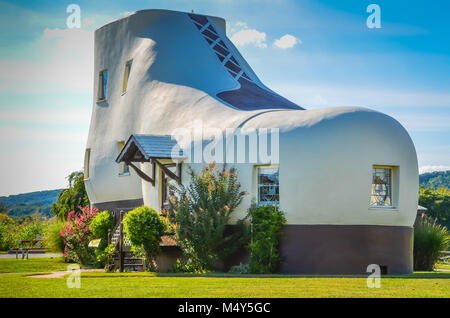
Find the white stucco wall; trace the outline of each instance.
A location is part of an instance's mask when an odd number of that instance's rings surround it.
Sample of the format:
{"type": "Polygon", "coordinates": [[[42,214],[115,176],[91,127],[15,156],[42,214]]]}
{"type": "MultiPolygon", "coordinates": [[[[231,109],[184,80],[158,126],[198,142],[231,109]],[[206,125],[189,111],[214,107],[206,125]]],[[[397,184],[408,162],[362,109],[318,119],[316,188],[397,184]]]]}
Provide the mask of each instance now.
{"type": "MultiPolygon", "coordinates": [[[[185,13],[160,10],[146,10],[109,24],[96,31],[95,46],[95,73],[93,110],[87,148],[91,148],[90,177],[85,183],[91,202],[96,203],[144,198],[144,203],[159,208],[159,194],[151,184],[141,180],[132,169],[130,176],[119,176],[116,162],[118,141],[125,140],[132,134],[171,134],[175,128],[193,128],[202,119],[204,128],[215,127],[222,129],[239,127],[248,128],[280,128],[280,207],[286,212],[289,224],[363,224],[412,226],[417,208],[418,174],[417,159],[414,146],[408,134],[400,124],[389,116],[363,108],[344,107],[313,110],[253,111],[237,110],[214,97],[217,92],[239,87],[219,63],[185,13]],[[373,165],[395,166],[394,186],[395,208],[377,209],[369,207],[373,165]],[[96,103],[98,71],[108,69],[108,86],[106,102],[96,103]],[[133,63],[126,93],[122,95],[122,85],[125,62],[131,59],[133,63]]],[[[252,198],[256,198],[256,171],[253,164],[237,164],[242,189],[249,192],[233,219],[244,216],[252,198]]],[[[226,45],[230,47],[247,73],[257,83],[265,88],[228,39],[226,45]]],[[[151,176],[150,164],[142,164],[142,169],[151,176]]],[[[224,29],[224,21],[214,17],[219,28],[224,29]]],[[[183,169],[183,180],[187,180],[186,165],[183,169]]],[[[197,164],[192,167],[199,170],[203,164],[197,164]]]]}

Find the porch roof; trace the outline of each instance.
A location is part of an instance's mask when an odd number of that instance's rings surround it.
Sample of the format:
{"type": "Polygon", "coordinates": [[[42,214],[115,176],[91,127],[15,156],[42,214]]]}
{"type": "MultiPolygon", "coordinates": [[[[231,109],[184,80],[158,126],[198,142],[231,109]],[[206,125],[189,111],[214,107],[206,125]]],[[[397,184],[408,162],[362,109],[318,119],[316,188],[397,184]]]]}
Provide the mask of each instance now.
{"type": "Polygon", "coordinates": [[[117,163],[124,162],[146,162],[151,160],[149,159],[185,159],[186,157],[176,141],[169,135],[148,135],[133,134],[129,138],[116,160],[117,163]]]}

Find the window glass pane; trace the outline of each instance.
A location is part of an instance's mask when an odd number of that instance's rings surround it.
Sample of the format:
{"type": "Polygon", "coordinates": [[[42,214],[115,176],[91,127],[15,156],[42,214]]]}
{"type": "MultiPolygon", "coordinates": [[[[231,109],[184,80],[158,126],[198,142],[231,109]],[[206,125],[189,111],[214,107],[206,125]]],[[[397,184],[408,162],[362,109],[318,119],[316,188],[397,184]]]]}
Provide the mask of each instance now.
{"type": "Polygon", "coordinates": [[[372,187],[370,205],[375,207],[380,206],[392,206],[392,168],[379,168],[373,167],[372,183],[372,187]]]}
{"type": "Polygon", "coordinates": [[[279,168],[258,168],[258,200],[260,204],[270,204],[279,205],[279,168]]]}
{"type": "Polygon", "coordinates": [[[108,71],[104,70],[99,73],[98,98],[98,100],[102,100],[106,99],[107,80],[108,76],[107,72],[108,71]]]}
{"type": "MultiPolygon", "coordinates": [[[[168,201],[172,193],[171,194],[170,186],[176,186],[178,183],[174,180],[170,178],[164,173],[162,173],[163,177],[162,194],[162,196],[163,208],[167,208],[163,206],[169,203],[168,202],[168,201]]],[[[177,174],[177,166],[166,166],[169,170],[175,174],[177,174]]]]}
{"type": "Polygon", "coordinates": [[[107,90],[107,83],[108,75],[107,71],[104,71],[103,74],[103,98],[106,98],[107,90]]]}
{"type": "Polygon", "coordinates": [[[89,172],[90,154],[90,149],[86,149],[85,153],[84,170],[84,178],[87,179],[89,178],[89,172]]]}
{"type": "Polygon", "coordinates": [[[130,74],[132,65],[132,61],[128,61],[125,66],[124,77],[123,82],[123,86],[122,93],[125,93],[127,89],[128,81],[130,74]]]}

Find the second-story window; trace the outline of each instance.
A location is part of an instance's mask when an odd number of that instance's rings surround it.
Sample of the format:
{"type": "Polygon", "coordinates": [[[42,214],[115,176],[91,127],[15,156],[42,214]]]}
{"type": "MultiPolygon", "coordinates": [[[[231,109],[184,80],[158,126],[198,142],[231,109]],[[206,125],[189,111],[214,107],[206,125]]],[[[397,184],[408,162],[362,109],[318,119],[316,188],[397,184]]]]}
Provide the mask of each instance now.
{"type": "Polygon", "coordinates": [[[130,60],[126,62],[125,67],[123,82],[122,94],[126,93],[128,84],[128,81],[130,74],[133,61],[134,60],[130,60]]]}
{"type": "Polygon", "coordinates": [[[89,179],[89,174],[90,174],[89,170],[90,160],[90,154],[91,150],[92,149],[88,148],[85,150],[84,167],[84,179],[89,179]]]}
{"type": "Polygon", "coordinates": [[[107,70],[103,70],[99,73],[98,92],[98,98],[97,96],[98,101],[102,101],[106,99],[107,90],[107,86],[108,74],[107,70]]]}

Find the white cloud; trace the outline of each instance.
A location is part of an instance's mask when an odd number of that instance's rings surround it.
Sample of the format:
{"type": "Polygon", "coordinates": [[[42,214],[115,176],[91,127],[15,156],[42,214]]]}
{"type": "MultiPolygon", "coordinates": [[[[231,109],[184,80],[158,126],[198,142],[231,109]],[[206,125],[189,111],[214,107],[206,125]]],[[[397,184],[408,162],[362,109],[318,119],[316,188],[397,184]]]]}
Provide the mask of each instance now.
{"type": "Polygon", "coordinates": [[[301,44],[302,42],[301,40],[289,34],[287,34],[276,40],[275,39],[274,46],[281,49],[286,49],[294,47],[297,44],[301,44]]]}
{"type": "Polygon", "coordinates": [[[226,24],[227,34],[228,36],[232,36],[235,33],[239,31],[244,29],[248,29],[248,27],[247,23],[240,21],[236,22],[230,22],[226,24]]]}
{"type": "Polygon", "coordinates": [[[422,166],[419,168],[419,172],[420,174],[437,171],[448,171],[450,170],[450,166],[438,165],[425,165],[427,166],[422,166]]]}
{"type": "Polygon", "coordinates": [[[231,38],[231,40],[234,44],[238,46],[253,45],[260,48],[265,48],[267,47],[266,38],[266,34],[265,32],[261,32],[254,29],[243,29],[234,34],[231,38]]]}

